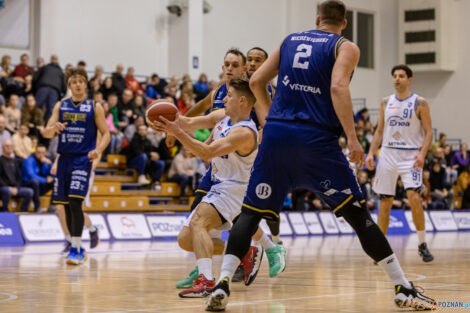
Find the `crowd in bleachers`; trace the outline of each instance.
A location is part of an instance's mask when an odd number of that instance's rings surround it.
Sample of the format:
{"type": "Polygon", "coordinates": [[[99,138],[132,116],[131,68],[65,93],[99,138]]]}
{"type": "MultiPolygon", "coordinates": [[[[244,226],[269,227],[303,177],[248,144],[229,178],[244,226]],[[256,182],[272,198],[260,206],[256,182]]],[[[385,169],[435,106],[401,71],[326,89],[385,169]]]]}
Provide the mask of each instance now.
{"type": "MultiPolygon", "coordinates": [[[[97,66],[89,77],[88,96],[103,106],[111,136],[111,142],[102,157],[105,161],[108,154],[123,154],[127,156],[127,166],[138,171],[138,182],[158,190],[165,172],[168,181],[177,182],[182,188],[181,194],[185,194],[186,186],[191,187],[197,183],[195,178],[200,177],[205,168],[202,161],[189,158],[179,145],[169,149],[165,143],[165,134],[157,132],[146,126],[145,109],[149,101],[163,98],[177,105],[179,112],[183,115],[198,101],[206,96],[216,84],[209,81],[204,73],[194,85],[188,74],[180,78],[172,77],[168,81],[155,74],[138,80],[134,75],[134,69],[130,66],[124,74],[124,67],[119,64],[111,75],[106,75],[101,66],[97,66]]],[[[50,140],[43,138],[42,133],[56,103],[61,99],[70,96],[64,78],[64,71],[73,66],[69,63],[63,70],[60,66],[58,56],[52,55],[49,63],[45,64],[43,58],[38,58],[35,66],[31,66],[28,54],[23,54],[18,65],[13,68],[11,59],[7,54],[2,57],[0,67],[0,148],[6,146],[0,164],[0,188],[0,194],[3,205],[1,210],[7,210],[10,197],[20,197],[24,198],[21,210],[26,211],[30,200],[34,198],[35,209],[39,210],[38,197],[52,188],[50,166],[56,157],[57,138],[50,140]],[[31,164],[35,165],[34,179],[29,179],[26,175],[16,174],[31,171],[25,168],[31,164]],[[47,148],[47,156],[38,156],[38,147],[47,148]],[[9,163],[5,167],[2,162],[9,163]],[[11,145],[12,151],[8,150],[11,145]]],[[[198,132],[196,137],[201,140],[208,138],[208,132],[198,132]]],[[[80,61],[76,66],[86,70],[86,62],[80,61]]]]}
{"type": "MultiPolygon", "coordinates": [[[[89,97],[102,104],[111,136],[111,141],[103,156],[104,161],[108,154],[124,154],[127,158],[127,166],[136,170],[139,183],[158,190],[162,177],[179,184],[183,196],[187,187],[194,188],[197,183],[197,178],[203,175],[207,164],[197,159],[189,158],[185,150],[178,145],[169,149],[165,143],[165,135],[146,126],[145,109],[149,101],[163,98],[175,104],[181,114],[185,114],[195,103],[205,97],[217,84],[213,81],[209,82],[205,74],[201,74],[197,82],[193,83],[189,75],[184,75],[181,79],[174,76],[167,80],[155,74],[148,77],[136,78],[132,67],[128,67],[125,74],[123,65],[118,64],[115,71],[108,76],[99,65],[91,73],[88,86],[89,97]]],[[[42,137],[42,132],[55,104],[61,99],[70,95],[64,80],[64,72],[71,64],[61,69],[57,55],[52,55],[47,65],[42,58],[38,58],[35,66],[31,65],[28,55],[24,54],[20,57],[20,63],[13,67],[11,58],[5,54],[1,59],[0,70],[0,174],[0,196],[3,204],[2,209],[6,211],[10,197],[24,197],[20,210],[27,210],[29,201],[33,200],[39,211],[38,197],[52,188],[51,164],[56,156],[57,139],[49,140],[42,137]]],[[[470,160],[467,144],[462,144],[460,151],[453,151],[451,146],[446,144],[446,136],[441,134],[428,153],[423,173],[423,206],[429,209],[447,209],[470,208],[470,160]]],[[[298,189],[289,194],[284,203],[285,210],[319,210],[328,208],[326,204],[311,191],[298,189]]],[[[355,114],[356,130],[359,141],[367,153],[375,131],[368,110],[364,108],[355,114]]],[[[378,208],[380,197],[373,192],[371,187],[375,172],[364,169],[357,169],[359,183],[370,209],[378,208]]],[[[404,209],[409,207],[401,180],[397,182],[394,208],[404,209]]],[[[344,154],[348,155],[346,139],[342,136],[338,142],[344,154]]],[[[209,136],[209,131],[201,131],[194,134],[197,139],[203,141],[209,136]]],[[[87,69],[85,61],[81,61],[75,66],[87,69]]]]}

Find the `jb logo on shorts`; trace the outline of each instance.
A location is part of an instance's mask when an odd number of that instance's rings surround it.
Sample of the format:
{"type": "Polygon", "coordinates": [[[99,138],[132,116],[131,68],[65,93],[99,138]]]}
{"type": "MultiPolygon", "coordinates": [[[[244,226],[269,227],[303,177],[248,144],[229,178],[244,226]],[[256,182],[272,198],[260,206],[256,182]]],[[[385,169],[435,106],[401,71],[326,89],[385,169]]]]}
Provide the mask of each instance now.
{"type": "Polygon", "coordinates": [[[261,199],[266,199],[271,196],[272,191],[271,186],[265,183],[261,183],[259,184],[258,184],[255,190],[257,197],[261,199]]]}

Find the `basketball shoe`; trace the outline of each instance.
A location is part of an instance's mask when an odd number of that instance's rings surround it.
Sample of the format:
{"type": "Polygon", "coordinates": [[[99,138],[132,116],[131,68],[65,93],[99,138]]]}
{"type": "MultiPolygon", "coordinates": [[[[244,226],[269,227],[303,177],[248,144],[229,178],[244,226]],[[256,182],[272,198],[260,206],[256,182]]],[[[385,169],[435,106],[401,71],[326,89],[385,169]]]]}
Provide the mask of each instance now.
{"type": "Polygon", "coordinates": [[[205,304],[205,311],[224,311],[228,303],[228,299],[230,294],[229,287],[229,278],[225,276],[214,288],[205,304]]]}
{"type": "Polygon", "coordinates": [[[181,289],[186,289],[192,287],[199,276],[198,268],[196,265],[196,268],[192,271],[190,273],[187,278],[177,282],[176,284],[176,288],[181,289]]]}
{"type": "Polygon", "coordinates": [[[419,254],[424,262],[429,262],[433,261],[434,257],[433,256],[430,252],[428,248],[426,243],[423,243],[419,245],[418,250],[419,254]]]}
{"type": "Polygon", "coordinates": [[[200,274],[194,284],[194,286],[182,291],[179,293],[179,297],[184,298],[194,298],[207,297],[215,286],[215,280],[209,280],[202,274],[200,274]]]}
{"type": "Polygon", "coordinates": [[[414,309],[418,311],[427,310],[432,310],[437,309],[437,304],[435,300],[425,296],[422,294],[422,290],[418,291],[415,287],[412,282],[410,282],[411,286],[411,290],[407,288],[402,285],[395,285],[395,303],[398,307],[405,308],[410,308],[414,309]]]}
{"type": "Polygon", "coordinates": [[[99,241],[100,243],[99,238],[98,228],[96,228],[95,231],[91,231],[89,232],[90,238],[90,249],[92,249],[99,245],[99,241]]]}
{"type": "Polygon", "coordinates": [[[276,243],[274,243],[277,247],[273,248],[266,249],[266,255],[268,259],[269,265],[269,275],[270,277],[274,277],[278,275],[280,273],[284,271],[286,264],[285,259],[286,255],[286,251],[285,247],[276,243]]]}
{"type": "Polygon", "coordinates": [[[241,261],[241,265],[243,265],[244,273],[244,282],[246,286],[250,285],[256,277],[260,267],[263,256],[264,251],[261,246],[250,246],[250,247],[247,253],[241,261]]]}
{"type": "Polygon", "coordinates": [[[244,268],[242,264],[240,264],[234,274],[232,278],[232,282],[240,282],[244,280],[244,277],[245,273],[244,268]]]}

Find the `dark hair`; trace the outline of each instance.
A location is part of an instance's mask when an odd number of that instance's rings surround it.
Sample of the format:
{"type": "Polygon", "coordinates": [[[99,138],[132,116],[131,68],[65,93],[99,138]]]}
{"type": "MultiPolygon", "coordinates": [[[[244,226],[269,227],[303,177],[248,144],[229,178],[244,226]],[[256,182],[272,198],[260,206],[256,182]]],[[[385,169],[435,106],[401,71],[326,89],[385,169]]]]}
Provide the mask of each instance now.
{"type": "Polygon", "coordinates": [[[258,50],[264,53],[265,57],[266,60],[268,57],[268,53],[263,49],[259,47],[254,47],[250,49],[249,49],[247,53],[247,55],[248,55],[250,51],[254,50],[258,50]]]}
{"type": "Polygon", "coordinates": [[[41,147],[46,149],[47,151],[47,147],[43,144],[38,144],[36,148],[37,151],[38,148],[42,148],[41,147]]]}
{"type": "Polygon", "coordinates": [[[440,140],[445,137],[446,137],[446,134],[442,132],[440,132],[439,135],[439,140],[440,140]]]}
{"type": "Polygon", "coordinates": [[[78,68],[71,68],[66,72],[65,79],[66,84],[68,85],[69,79],[74,76],[82,76],[85,80],[86,84],[88,82],[88,78],[87,73],[84,69],[78,68]]]}
{"type": "Polygon", "coordinates": [[[244,97],[245,96],[249,104],[250,105],[254,105],[256,99],[253,93],[250,88],[248,80],[237,78],[232,78],[229,83],[229,87],[233,87],[236,91],[241,93],[244,97]]]}
{"type": "Polygon", "coordinates": [[[397,70],[401,70],[405,71],[408,78],[411,78],[413,76],[413,72],[412,71],[407,65],[401,64],[400,65],[396,65],[392,68],[391,73],[392,77],[393,76],[395,71],[397,70]]]}
{"type": "Polygon", "coordinates": [[[230,48],[226,53],[224,57],[225,60],[225,57],[229,54],[233,54],[239,56],[243,57],[242,58],[243,65],[247,64],[246,63],[246,58],[244,54],[237,48],[230,48]]]}
{"type": "Polygon", "coordinates": [[[341,1],[337,0],[327,0],[318,5],[318,14],[321,18],[323,22],[330,25],[339,26],[343,23],[346,18],[346,8],[345,4],[341,1]]]}
{"type": "Polygon", "coordinates": [[[86,67],[86,62],[82,60],[80,60],[77,64],[77,66],[81,66],[86,67]]]}

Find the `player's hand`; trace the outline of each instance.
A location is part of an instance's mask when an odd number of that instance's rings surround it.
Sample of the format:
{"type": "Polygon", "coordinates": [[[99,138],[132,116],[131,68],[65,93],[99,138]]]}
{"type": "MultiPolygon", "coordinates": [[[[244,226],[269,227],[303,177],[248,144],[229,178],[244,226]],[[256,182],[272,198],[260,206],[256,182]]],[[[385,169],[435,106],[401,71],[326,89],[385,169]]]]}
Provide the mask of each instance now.
{"type": "Polygon", "coordinates": [[[46,181],[48,183],[52,183],[54,180],[55,179],[51,176],[47,176],[46,181]]]}
{"type": "Polygon", "coordinates": [[[160,121],[154,121],[153,124],[155,127],[168,134],[171,135],[175,136],[178,132],[182,131],[182,130],[179,124],[179,117],[177,113],[174,121],[170,121],[165,118],[162,116],[159,117],[160,121]]]}
{"type": "Polygon", "coordinates": [[[414,161],[413,168],[415,169],[419,169],[423,168],[424,164],[424,161],[425,157],[422,153],[418,153],[418,154],[414,156],[415,163],[414,161]]]}
{"type": "Polygon", "coordinates": [[[351,140],[348,140],[348,148],[350,152],[349,155],[349,162],[357,164],[357,169],[360,170],[363,168],[364,162],[364,152],[362,147],[356,137],[351,140]]]}
{"type": "Polygon", "coordinates": [[[41,162],[43,163],[50,164],[52,163],[48,158],[44,156],[45,157],[41,158],[41,162]]]}
{"type": "Polygon", "coordinates": [[[176,140],[177,139],[173,136],[167,135],[165,141],[165,143],[168,149],[170,149],[174,147],[176,140]]]}
{"type": "Polygon", "coordinates": [[[53,125],[53,127],[55,131],[55,132],[60,133],[64,130],[68,123],[66,122],[63,123],[57,122],[53,125]]]}
{"type": "Polygon", "coordinates": [[[372,171],[375,167],[376,166],[376,162],[375,162],[373,154],[369,153],[365,161],[366,166],[368,170],[372,171]]]}
{"type": "Polygon", "coordinates": [[[88,158],[89,156],[90,161],[94,161],[94,160],[99,158],[100,157],[100,153],[95,149],[93,150],[88,153],[88,158]]]}

